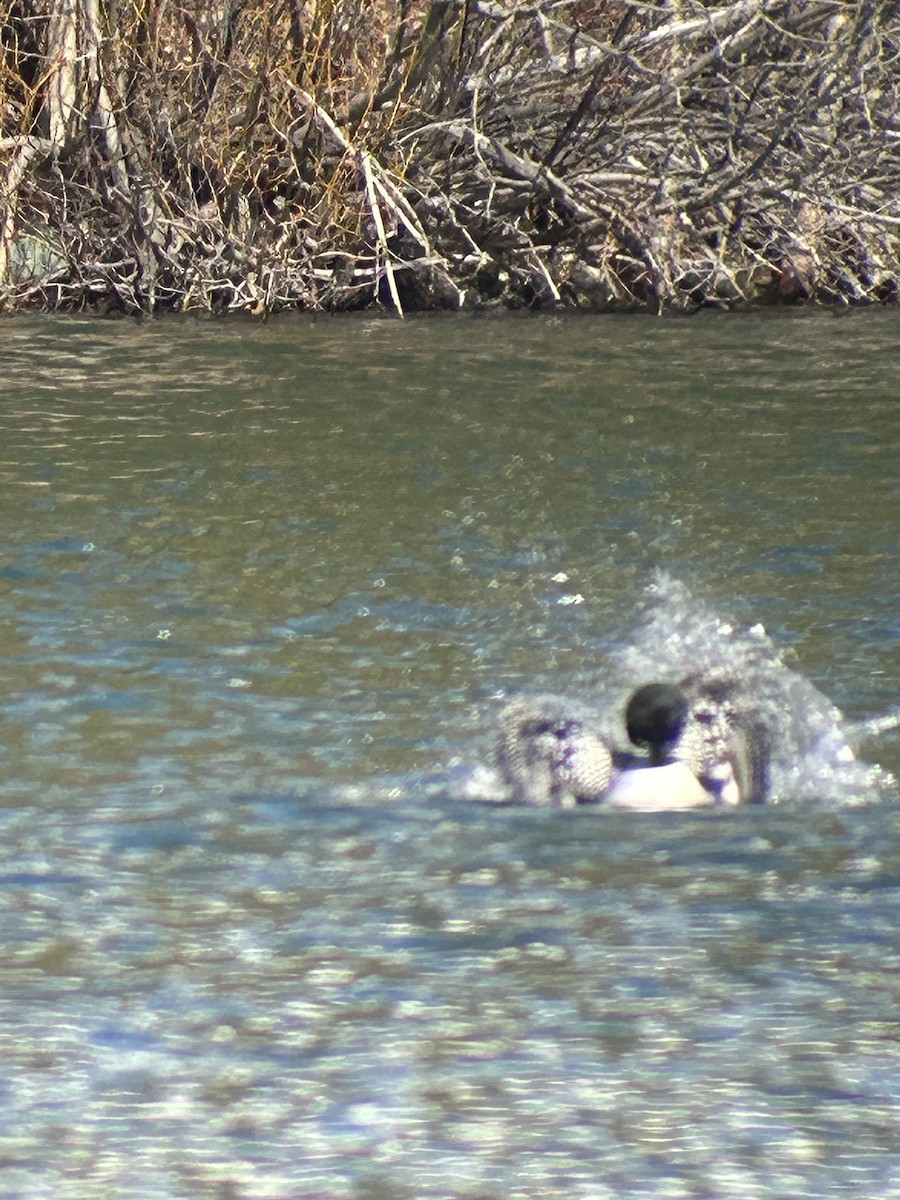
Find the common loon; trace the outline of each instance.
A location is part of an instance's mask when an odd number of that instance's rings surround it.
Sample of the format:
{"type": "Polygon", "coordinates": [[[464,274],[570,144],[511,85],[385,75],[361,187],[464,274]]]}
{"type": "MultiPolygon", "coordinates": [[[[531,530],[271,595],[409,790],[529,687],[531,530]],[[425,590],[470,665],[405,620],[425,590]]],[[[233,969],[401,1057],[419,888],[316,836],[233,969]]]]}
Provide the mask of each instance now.
{"type": "Polygon", "coordinates": [[[708,805],[730,805],[765,802],[768,789],[769,741],[764,724],[755,714],[738,680],[702,672],[675,684],[656,682],[643,685],[630,695],[625,712],[626,734],[648,757],[616,751],[597,730],[599,717],[558,696],[541,695],[521,698],[506,705],[499,717],[498,761],[514,803],[551,807],[603,802],[612,806],[656,811],[708,805]]]}

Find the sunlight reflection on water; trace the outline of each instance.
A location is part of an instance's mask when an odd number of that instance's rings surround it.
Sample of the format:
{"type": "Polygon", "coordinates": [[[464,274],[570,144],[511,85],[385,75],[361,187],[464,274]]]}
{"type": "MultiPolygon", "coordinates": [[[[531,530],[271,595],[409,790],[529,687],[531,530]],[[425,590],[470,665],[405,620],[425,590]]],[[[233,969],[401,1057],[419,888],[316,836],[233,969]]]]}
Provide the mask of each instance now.
{"type": "MultiPolygon", "coordinates": [[[[900,844],[897,798],[876,786],[858,808],[823,778],[805,791],[786,775],[781,805],[754,811],[664,814],[500,812],[465,801],[461,781],[488,748],[499,696],[529,689],[596,692],[611,664],[626,673],[652,661],[653,643],[640,642],[642,589],[660,568],[721,619],[763,624],[816,705],[834,701],[857,726],[898,704],[897,448],[893,313],[871,313],[840,322],[818,313],[659,321],[636,318],[133,324],[39,319],[8,321],[0,406],[3,527],[0,562],[4,754],[1,887],[4,1195],[12,1197],[403,1197],[817,1197],[900,1192],[896,1147],[900,844]]],[[[863,746],[869,760],[900,767],[897,735],[887,730],[863,746]]]]}

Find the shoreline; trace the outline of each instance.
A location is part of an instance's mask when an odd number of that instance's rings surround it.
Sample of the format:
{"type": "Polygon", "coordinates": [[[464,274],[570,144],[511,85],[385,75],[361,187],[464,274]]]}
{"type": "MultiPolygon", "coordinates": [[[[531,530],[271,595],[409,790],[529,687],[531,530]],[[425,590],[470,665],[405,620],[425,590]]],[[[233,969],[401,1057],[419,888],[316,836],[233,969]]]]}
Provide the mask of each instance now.
{"type": "Polygon", "coordinates": [[[897,302],[900,284],[900,11],[870,3],[681,0],[658,6],[622,0],[558,4],[437,0],[364,6],[351,0],[281,11],[260,0],[229,6],[194,0],[184,9],[158,12],[145,0],[120,13],[114,0],[80,14],[68,0],[30,0],[12,20],[2,68],[7,105],[0,142],[0,310],[236,313],[511,310],[668,313],[807,305],[839,309],[897,302]]]}

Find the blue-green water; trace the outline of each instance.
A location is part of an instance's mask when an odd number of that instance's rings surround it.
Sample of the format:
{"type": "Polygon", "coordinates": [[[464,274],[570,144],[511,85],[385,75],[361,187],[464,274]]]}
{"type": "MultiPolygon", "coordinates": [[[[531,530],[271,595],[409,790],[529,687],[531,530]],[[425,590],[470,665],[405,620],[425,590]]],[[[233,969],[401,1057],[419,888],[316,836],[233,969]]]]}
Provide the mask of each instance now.
{"type": "Polygon", "coordinates": [[[471,802],[471,778],[489,757],[498,698],[530,688],[599,695],[614,668],[674,652],[668,639],[715,617],[764,627],[810,699],[840,706],[851,734],[898,705],[898,402],[895,395],[896,315],[888,311],[841,318],[805,313],[663,321],[633,318],[135,324],[27,319],[5,322],[0,415],[0,708],[5,770],[0,785],[0,1060],[2,1197],[423,1198],[816,1197],[899,1194],[900,804],[888,774],[900,767],[897,733],[862,739],[863,765],[841,773],[816,760],[782,773],[778,805],[758,811],[648,814],[498,810],[471,802]],[[641,614],[648,583],[663,578],[660,627],[641,614]]]}

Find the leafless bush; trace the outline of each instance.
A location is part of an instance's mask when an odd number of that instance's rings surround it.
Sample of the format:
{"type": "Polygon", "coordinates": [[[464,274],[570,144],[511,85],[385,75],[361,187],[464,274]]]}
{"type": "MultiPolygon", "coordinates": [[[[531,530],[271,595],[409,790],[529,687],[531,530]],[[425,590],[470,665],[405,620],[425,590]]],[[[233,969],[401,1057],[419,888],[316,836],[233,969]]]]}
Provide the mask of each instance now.
{"type": "Polygon", "coordinates": [[[618,0],[398,0],[9,0],[0,0],[4,36],[0,81],[0,294],[8,305],[118,305],[130,311],[194,308],[267,312],[286,307],[345,308],[379,301],[398,310],[475,303],[685,308],[704,303],[888,300],[897,293],[900,222],[900,11],[876,0],[618,0]]]}

